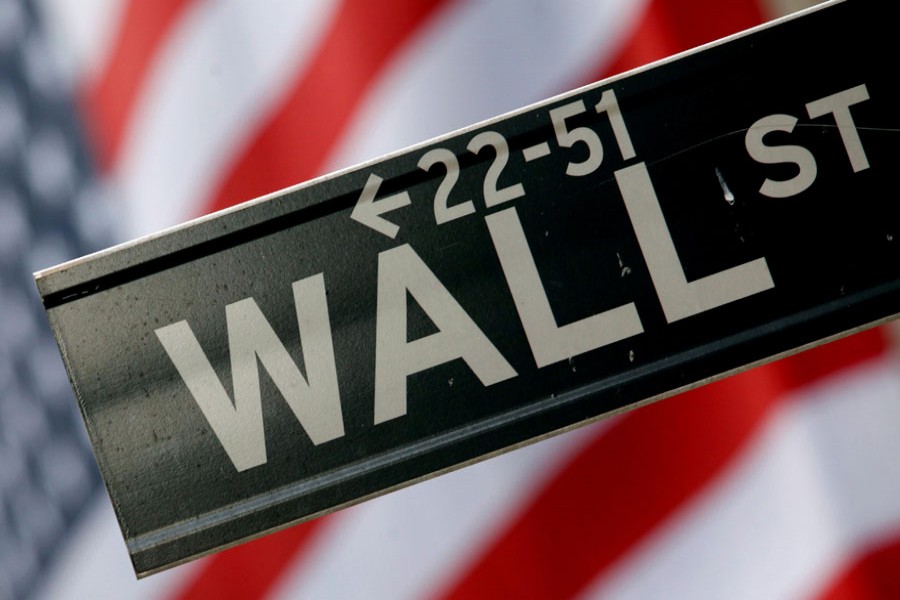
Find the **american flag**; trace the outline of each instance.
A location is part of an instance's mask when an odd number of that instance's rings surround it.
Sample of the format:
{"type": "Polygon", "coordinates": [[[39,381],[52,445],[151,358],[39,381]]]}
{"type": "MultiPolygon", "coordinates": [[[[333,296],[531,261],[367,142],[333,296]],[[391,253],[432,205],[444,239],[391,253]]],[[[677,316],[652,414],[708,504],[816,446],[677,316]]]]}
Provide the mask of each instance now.
{"type": "Polygon", "coordinates": [[[103,184],[91,174],[91,161],[65,83],[53,65],[51,48],[35,7],[31,3],[0,1],[0,598],[13,600],[30,597],[46,573],[56,564],[65,540],[100,497],[101,484],[80,418],[73,406],[71,389],[34,289],[31,272],[83,253],[100,249],[115,239],[103,184]]]}
{"type": "Polygon", "coordinates": [[[479,121],[605,76],[738,31],[805,4],[781,0],[144,0],[0,0],[0,599],[350,599],[887,598],[900,598],[900,366],[891,328],[869,331],[246,544],[137,582],[88,447],[74,400],[34,291],[30,272],[135,235],[147,233],[479,121]]]}

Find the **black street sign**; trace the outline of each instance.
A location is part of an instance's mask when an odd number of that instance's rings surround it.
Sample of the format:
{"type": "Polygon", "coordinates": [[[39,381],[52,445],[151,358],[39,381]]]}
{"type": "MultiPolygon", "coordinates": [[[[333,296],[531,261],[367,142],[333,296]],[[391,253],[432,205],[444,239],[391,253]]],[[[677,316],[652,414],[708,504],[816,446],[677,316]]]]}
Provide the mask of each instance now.
{"type": "Polygon", "coordinates": [[[564,429],[689,388],[776,356],[889,319],[900,312],[900,203],[896,186],[900,117],[893,2],[845,0],[598,84],[223,213],[40,273],[36,277],[137,572],[144,575],[247,538],[351,504],[564,429]]]}

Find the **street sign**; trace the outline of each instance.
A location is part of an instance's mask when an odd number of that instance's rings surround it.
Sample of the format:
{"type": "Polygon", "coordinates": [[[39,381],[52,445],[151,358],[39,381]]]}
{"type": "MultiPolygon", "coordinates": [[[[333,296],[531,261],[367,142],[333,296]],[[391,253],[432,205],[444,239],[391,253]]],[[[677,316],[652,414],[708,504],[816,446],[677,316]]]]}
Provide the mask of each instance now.
{"type": "Polygon", "coordinates": [[[39,273],[36,277],[137,573],[142,576],[239,541],[342,507],[565,429],[686,389],[786,353],[892,318],[900,312],[900,205],[894,192],[900,125],[898,77],[883,61],[895,54],[892,4],[850,0],[833,3],[661,63],[593,85],[346,171],[316,180],[192,223],[39,273]]]}

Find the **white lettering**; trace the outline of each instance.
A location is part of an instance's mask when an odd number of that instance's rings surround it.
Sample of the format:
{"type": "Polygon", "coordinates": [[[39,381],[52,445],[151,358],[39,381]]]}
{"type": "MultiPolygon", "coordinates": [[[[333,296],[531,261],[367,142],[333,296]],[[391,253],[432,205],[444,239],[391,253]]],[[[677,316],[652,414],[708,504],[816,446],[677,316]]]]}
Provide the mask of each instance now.
{"type": "Polygon", "coordinates": [[[798,174],[789,180],[779,181],[767,178],[759,190],[761,194],[771,198],[787,198],[800,194],[813,184],[817,176],[817,165],[814,157],[808,149],[795,145],[771,146],[765,144],[764,137],[772,131],[792,132],[798,120],[795,116],[783,114],[775,114],[763,118],[752,124],[745,137],[745,146],[751,158],[762,164],[794,163],[800,168],[798,174]]]}
{"type": "Polygon", "coordinates": [[[645,164],[641,163],[616,171],[615,176],[667,321],[671,323],[772,288],[774,284],[764,257],[691,282],[687,280],[645,164]]]}
{"type": "Polygon", "coordinates": [[[380,253],[378,261],[378,278],[374,415],[374,423],[377,424],[406,415],[407,409],[407,378],[411,375],[457,359],[462,359],[484,385],[488,386],[516,376],[516,372],[414,250],[407,244],[380,253]],[[439,331],[428,336],[407,342],[407,292],[421,307],[439,331]]]}
{"type": "Polygon", "coordinates": [[[643,328],[635,306],[631,303],[599,313],[562,327],[558,326],[516,211],[512,208],[485,217],[487,224],[508,285],[537,365],[540,368],[641,333],[643,328]]]}
{"type": "Polygon", "coordinates": [[[850,107],[870,99],[866,85],[860,85],[849,89],[809,103],[806,106],[809,116],[814,119],[829,114],[833,114],[841,137],[852,166],[854,172],[865,170],[870,166],[852,116],[850,112],[850,107]]]}
{"type": "Polygon", "coordinates": [[[313,443],[318,445],[344,435],[341,407],[323,275],[319,274],[294,283],[293,290],[304,363],[309,381],[305,379],[254,300],[247,298],[225,307],[234,394],[233,403],[187,322],[181,321],[155,330],[156,334],[238,472],[264,464],[267,460],[257,359],[266,370],[313,443]]]}

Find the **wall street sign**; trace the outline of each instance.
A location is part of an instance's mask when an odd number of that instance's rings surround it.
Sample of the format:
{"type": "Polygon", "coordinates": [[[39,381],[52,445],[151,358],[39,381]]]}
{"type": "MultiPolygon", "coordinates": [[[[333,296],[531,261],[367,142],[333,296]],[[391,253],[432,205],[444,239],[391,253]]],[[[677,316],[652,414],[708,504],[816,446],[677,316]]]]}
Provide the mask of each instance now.
{"type": "Polygon", "coordinates": [[[333,510],[541,437],[708,381],[764,360],[891,318],[900,312],[900,207],[894,181],[900,150],[900,94],[897,75],[882,60],[896,54],[891,3],[846,0],[821,7],[634,72],[593,85],[337,174],[316,180],[225,212],[37,274],[37,279],[137,573],[147,574],[244,539],[333,510]]]}

